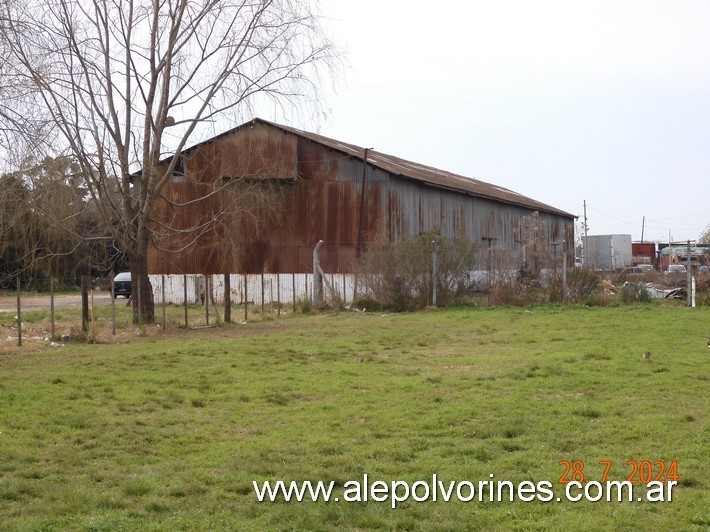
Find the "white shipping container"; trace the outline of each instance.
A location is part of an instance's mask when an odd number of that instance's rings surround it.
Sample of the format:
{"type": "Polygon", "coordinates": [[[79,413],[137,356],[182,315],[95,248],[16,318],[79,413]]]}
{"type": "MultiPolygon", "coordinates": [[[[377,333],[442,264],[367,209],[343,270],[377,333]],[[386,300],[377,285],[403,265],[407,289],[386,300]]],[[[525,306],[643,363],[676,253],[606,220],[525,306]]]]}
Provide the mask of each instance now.
{"type": "Polygon", "coordinates": [[[584,247],[584,266],[591,269],[611,270],[615,270],[631,266],[633,261],[631,241],[631,235],[600,235],[588,236],[583,239],[584,247]]]}

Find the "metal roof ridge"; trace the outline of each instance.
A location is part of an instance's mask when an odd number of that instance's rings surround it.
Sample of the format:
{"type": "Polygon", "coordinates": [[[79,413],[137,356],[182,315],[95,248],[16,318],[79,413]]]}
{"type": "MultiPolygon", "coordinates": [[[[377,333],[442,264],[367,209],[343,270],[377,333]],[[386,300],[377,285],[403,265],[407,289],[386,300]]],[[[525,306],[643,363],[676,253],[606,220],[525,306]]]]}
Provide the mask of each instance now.
{"type": "MultiPolygon", "coordinates": [[[[532,209],[560,215],[571,218],[578,218],[572,214],[501,186],[401,158],[372,149],[368,149],[367,163],[387,172],[391,172],[401,177],[459,192],[532,209]]],[[[208,143],[256,123],[261,123],[301,137],[307,140],[318,143],[364,161],[365,157],[365,148],[315,133],[270,121],[259,117],[254,117],[248,121],[209,139],[187,148],[183,152],[191,150],[198,146],[208,143]]]]}

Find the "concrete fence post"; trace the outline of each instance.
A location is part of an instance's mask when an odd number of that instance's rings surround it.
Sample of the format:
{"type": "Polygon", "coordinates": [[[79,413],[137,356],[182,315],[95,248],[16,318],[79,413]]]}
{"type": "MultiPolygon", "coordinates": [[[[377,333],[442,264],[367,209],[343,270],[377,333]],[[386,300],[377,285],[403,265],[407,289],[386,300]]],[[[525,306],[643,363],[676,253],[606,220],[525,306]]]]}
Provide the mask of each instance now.
{"type": "Polygon", "coordinates": [[[312,301],[314,306],[319,306],[321,299],[321,285],[322,285],[319,260],[319,251],[324,241],[319,240],[313,250],[313,294],[312,301]]]}

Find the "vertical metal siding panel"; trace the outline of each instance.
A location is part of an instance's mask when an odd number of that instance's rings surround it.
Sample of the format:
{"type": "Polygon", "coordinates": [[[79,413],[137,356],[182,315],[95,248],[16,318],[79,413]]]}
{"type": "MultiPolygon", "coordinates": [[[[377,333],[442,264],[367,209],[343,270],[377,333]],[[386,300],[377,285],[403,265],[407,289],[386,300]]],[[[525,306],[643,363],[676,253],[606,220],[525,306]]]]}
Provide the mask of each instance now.
{"type": "MultiPolygon", "coordinates": [[[[496,238],[495,245],[515,250],[522,218],[531,215],[532,209],[503,203],[431,186],[367,165],[363,198],[363,161],[318,143],[272,127],[259,124],[199,147],[188,160],[188,170],[199,178],[195,183],[171,183],[165,191],[183,200],[195,196],[226,173],[253,172],[259,170],[256,160],[269,160],[262,168],[267,175],[283,177],[290,172],[298,177],[296,182],[280,187],[268,201],[277,214],[259,211],[258,221],[239,213],[234,214],[223,227],[202,239],[199,245],[187,252],[173,256],[157,253],[151,255],[151,273],[221,273],[225,270],[250,273],[308,273],[311,269],[311,251],[318,239],[325,239],[331,248],[339,250],[328,256],[337,272],[351,265],[361,222],[364,242],[397,241],[438,227],[445,236],[463,235],[480,243],[483,236],[496,238]],[[245,151],[256,156],[244,156],[245,151]]],[[[573,222],[563,217],[542,213],[539,220],[544,221],[548,240],[558,239],[565,235],[573,235],[573,222]]],[[[195,208],[172,211],[165,203],[157,208],[162,219],[174,218],[177,227],[186,228],[194,222],[195,208]]],[[[213,215],[222,205],[220,198],[204,205],[202,217],[213,215]]],[[[242,209],[250,206],[237,202],[234,207],[242,209]]]]}
{"type": "Polygon", "coordinates": [[[340,215],[343,219],[341,224],[339,241],[344,245],[350,245],[355,246],[358,238],[358,228],[361,202],[360,202],[362,175],[362,162],[348,157],[341,157],[337,159],[336,174],[332,177],[343,185],[343,196],[342,211],[340,215]]]}

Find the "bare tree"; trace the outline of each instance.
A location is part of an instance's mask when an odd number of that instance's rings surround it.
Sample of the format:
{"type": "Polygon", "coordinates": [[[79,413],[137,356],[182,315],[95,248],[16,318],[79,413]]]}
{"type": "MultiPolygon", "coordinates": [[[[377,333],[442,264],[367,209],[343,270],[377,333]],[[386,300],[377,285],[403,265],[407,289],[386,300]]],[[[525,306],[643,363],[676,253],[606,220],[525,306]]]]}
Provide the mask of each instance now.
{"type": "Polygon", "coordinates": [[[37,147],[46,141],[51,131],[51,126],[42,112],[33,104],[36,96],[33,84],[29,80],[17,75],[21,65],[13,55],[7,41],[0,39],[0,164],[17,167],[28,154],[37,154],[37,147]]]}
{"type": "Polygon", "coordinates": [[[319,105],[319,69],[330,73],[335,62],[332,45],[321,27],[315,7],[307,0],[100,0],[5,0],[1,24],[4,43],[21,68],[17,73],[33,85],[40,96],[41,106],[62,140],[54,146],[77,160],[89,195],[94,199],[102,219],[128,256],[133,274],[134,300],[134,320],[153,321],[154,308],[147,268],[148,250],[156,231],[155,202],[171,200],[161,193],[180,163],[180,154],[189,143],[214,133],[215,122],[256,105],[264,98],[285,110],[294,104],[319,105]],[[115,188],[120,191],[118,202],[109,192],[115,188]]]}
{"type": "Polygon", "coordinates": [[[710,224],[708,224],[704,231],[703,230],[699,236],[698,241],[699,244],[710,244],[710,224]]]}

